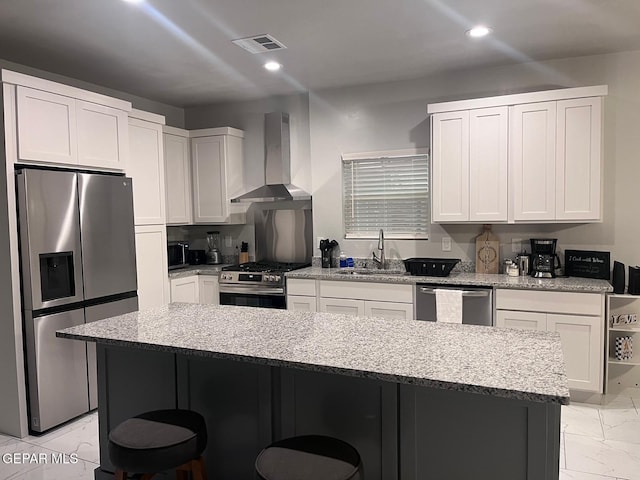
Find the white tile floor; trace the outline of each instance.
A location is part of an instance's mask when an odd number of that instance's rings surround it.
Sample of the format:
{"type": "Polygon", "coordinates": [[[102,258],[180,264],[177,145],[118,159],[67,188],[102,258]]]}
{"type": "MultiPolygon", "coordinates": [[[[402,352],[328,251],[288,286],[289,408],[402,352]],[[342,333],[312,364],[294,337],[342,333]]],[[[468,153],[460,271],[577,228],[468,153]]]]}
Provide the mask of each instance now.
{"type": "MultiPolygon", "coordinates": [[[[640,388],[615,396],[606,396],[603,406],[575,403],[562,409],[561,429],[560,480],[640,480],[640,388]]],[[[93,480],[93,471],[99,464],[97,413],[92,413],[84,416],[74,422],[41,436],[30,436],[20,440],[0,434],[0,480],[93,480]],[[49,464],[7,464],[2,461],[4,453],[26,453],[45,454],[49,464]],[[77,454],[77,464],[51,464],[51,457],[53,453],[77,454]]]]}

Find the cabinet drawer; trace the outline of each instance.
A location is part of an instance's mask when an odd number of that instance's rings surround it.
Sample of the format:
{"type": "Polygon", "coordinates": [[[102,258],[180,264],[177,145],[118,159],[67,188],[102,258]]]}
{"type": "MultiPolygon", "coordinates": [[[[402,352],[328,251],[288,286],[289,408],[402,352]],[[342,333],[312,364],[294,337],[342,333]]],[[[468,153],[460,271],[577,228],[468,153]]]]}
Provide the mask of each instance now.
{"type": "Polygon", "coordinates": [[[561,292],[500,289],[496,291],[496,309],[573,314],[586,315],[603,315],[603,298],[601,294],[593,293],[561,292]]]}
{"type": "Polygon", "coordinates": [[[316,279],[292,279],[286,278],[287,289],[287,293],[291,295],[316,296],[316,279]]]}
{"type": "Polygon", "coordinates": [[[386,283],[335,281],[320,281],[320,297],[342,298],[394,302],[413,303],[413,285],[394,285],[386,283]]]}

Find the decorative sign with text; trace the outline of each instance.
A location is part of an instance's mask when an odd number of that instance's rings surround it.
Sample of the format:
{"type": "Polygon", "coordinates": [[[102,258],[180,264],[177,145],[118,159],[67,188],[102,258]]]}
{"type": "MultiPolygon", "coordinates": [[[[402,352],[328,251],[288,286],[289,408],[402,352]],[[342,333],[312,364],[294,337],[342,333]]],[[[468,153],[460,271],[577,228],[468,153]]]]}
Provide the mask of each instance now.
{"type": "Polygon", "coordinates": [[[610,267],[610,252],[575,250],[565,250],[565,275],[570,276],[609,280],[611,272],[610,267]]]}

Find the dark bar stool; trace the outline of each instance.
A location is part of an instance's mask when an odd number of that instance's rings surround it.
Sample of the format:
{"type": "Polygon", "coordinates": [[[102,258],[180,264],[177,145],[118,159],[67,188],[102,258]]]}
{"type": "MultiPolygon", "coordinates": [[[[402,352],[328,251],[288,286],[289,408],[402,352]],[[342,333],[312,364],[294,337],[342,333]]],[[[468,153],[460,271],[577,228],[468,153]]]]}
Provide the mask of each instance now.
{"type": "Polygon", "coordinates": [[[349,444],[336,438],[317,435],[310,435],[287,438],[273,443],[261,451],[256,460],[255,468],[259,478],[264,480],[363,480],[363,476],[361,459],[357,450],[349,444]]]}
{"type": "Polygon", "coordinates": [[[206,480],[205,466],[201,454],[205,449],[207,441],[206,425],[203,417],[198,413],[187,410],[157,410],[140,414],[121,423],[110,432],[108,446],[109,456],[116,469],[116,480],[127,480],[127,473],[142,474],[141,480],[148,480],[155,474],[166,470],[175,469],[178,480],[188,479],[188,472],[192,472],[194,480],[206,480]]]}

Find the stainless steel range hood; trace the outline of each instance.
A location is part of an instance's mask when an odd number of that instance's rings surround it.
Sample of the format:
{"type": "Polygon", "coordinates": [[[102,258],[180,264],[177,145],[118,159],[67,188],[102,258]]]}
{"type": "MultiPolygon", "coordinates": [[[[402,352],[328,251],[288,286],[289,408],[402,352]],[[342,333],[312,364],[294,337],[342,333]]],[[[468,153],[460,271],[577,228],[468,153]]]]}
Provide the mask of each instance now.
{"type": "Polygon", "coordinates": [[[311,200],[311,195],[300,188],[291,184],[290,157],[290,137],[289,118],[288,114],[279,112],[265,113],[265,185],[231,200],[231,202],[261,202],[285,200],[311,200]]]}

